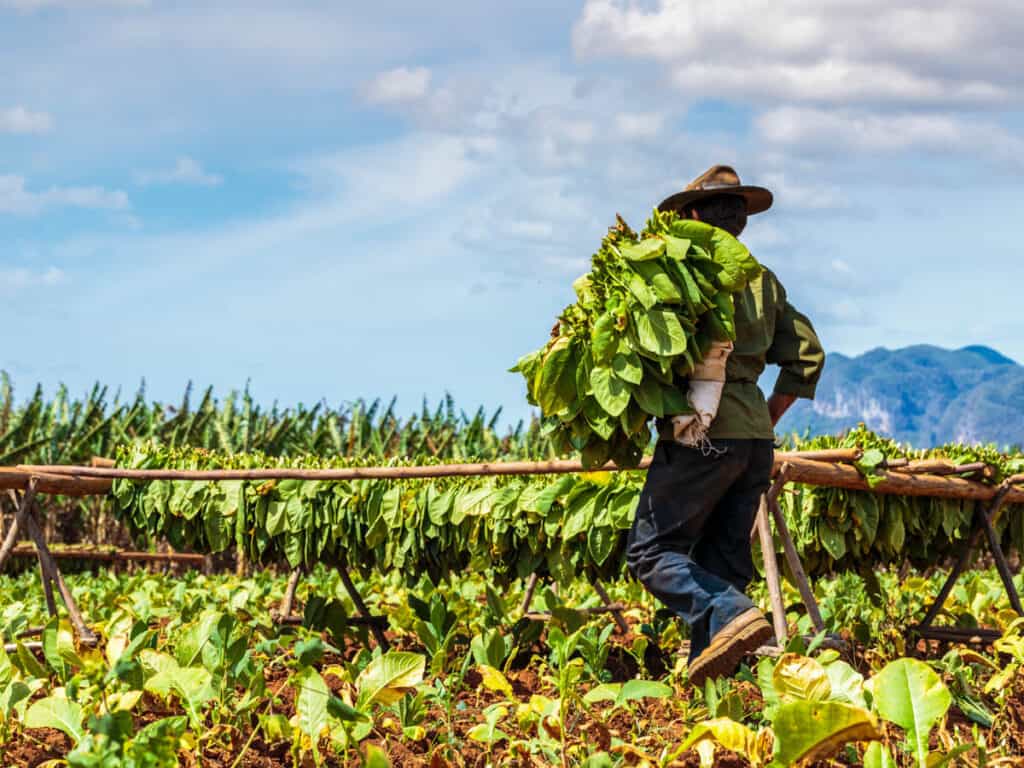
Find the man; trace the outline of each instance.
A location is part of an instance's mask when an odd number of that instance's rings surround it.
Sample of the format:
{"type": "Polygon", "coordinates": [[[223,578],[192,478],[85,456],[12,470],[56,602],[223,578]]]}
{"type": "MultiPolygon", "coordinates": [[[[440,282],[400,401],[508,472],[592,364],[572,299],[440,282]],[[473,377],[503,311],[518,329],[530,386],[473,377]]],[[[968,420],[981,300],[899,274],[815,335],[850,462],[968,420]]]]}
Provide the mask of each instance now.
{"type": "MultiPolygon", "coordinates": [[[[749,538],[761,495],[768,489],[773,463],[774,426],[798,397],[812,398],[824,363],[824,352],[810,322],[787,301],[785,289],[768,269],[735,298],[736,343],[727,363],[726,380],[717,414],[708,432],[711,447],[693,448],[674,441],[671,421],[658,420],[659,439],[628,540],[627,561],[630,571],[648,590],[690,625],[691,641],[688,671],[690,682],[700,687],[706,679],[734,673],[742,658],[773,637],[772,626],[744,593],[754,574],[749,538]],[[768,362],[782,367],[771,397],[766,401],[756,382],[768,362]]],[[[664,200],[658,208],[717,226],[739,237],[749,216],[769,209],[773,195],[765,188],[741,185],[737,172],[727,166],[715,166],[678,193],[664,200]]]]}

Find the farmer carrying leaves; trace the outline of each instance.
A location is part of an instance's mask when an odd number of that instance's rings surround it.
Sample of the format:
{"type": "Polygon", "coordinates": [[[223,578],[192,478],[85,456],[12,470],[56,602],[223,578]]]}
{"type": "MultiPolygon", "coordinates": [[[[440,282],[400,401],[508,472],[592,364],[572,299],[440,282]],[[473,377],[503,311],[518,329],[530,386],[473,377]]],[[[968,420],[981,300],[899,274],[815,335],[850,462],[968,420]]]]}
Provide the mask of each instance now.
{"type": "MultiPolygon", "coordinates": [[[[627,560],[630,571],[655,596],[690,625],[689,680],[700,686],[706,679],[733,673],[743,657],[773,637],[772,627],[745,593],[754,573],[749,537],[761,495],[768,489],[773,462],[774,426],[797,397],[813,398],[825,356],[811,323],[788,302],[785,290],[773,273],[766,269],[735,297],[735,342],[709,355],[706,376],[695,370],[690,387],[691,404],[699,386],[706,384],[717,407],[699,442],[688,437],[694,416],[657,419],[659,439],[628,539],[627,560]],[[757,383],[767,363],[781,366],[772,396],[766,400],[757,383]]],[[[772,205],[772,192],[760,187],[742,185],[734,169],[719,164],[658,205],[659,209],[719,227],[739,237],[749,216],[767,210],[772,205]]]]}

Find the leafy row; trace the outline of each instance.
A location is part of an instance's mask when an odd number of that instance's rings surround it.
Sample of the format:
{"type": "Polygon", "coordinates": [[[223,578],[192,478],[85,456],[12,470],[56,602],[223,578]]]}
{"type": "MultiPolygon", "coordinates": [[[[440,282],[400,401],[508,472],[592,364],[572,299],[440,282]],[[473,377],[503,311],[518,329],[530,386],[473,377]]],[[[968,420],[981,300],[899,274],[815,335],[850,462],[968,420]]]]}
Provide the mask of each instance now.
{"type": "MultiPolygon", "coordinates": [[[[167,538],[176,548],[216,553],[236,546],[255,562],[286,561],[294,565],[343,557],[361,569],[430,574],[436,580],[467,569],[492,571],[502,581],[541,571],[561,581],[583,574],[621,575],[625,539],[643,482],[642,472],[626,472],[551,476],[456,478],[402,481],[372,480],[342,481],[116,482],[113,491],[116,512],[137,539],[167,538]]],[[[869,570],[880,564],[909,560],[930,565],[968,534],[973,506],[954,500],[891,496],[798,485],[782,496],[782,504],[807,570],[813,575],[846,570],[869,570]]],[[[256,454],[228,455],[147,445],[124,451],[120,464],[136,468],[214,469],[286,466],[316,468],[350,466],[351,462],[313,457],[274,458],[256,454]]],[[[1008,546],[1024,547],[1024,508],[1010,507],[997,524],[1008,546]]],[[[882,445],[881,439],[860,428],[843,438],[812,440],[806,447],[882,445]]],[[[945,455],[963,462],[980,455],[997,460],[986,448],[974,453],[960,445],[911,455],[945,455]]],[[[999,456],[995,480],[1018,469],[1024,457],[999,456]]]]}
{"type": "Polygon", "coordinates": [[[483,407],[469,414],[458,408],[450,395],[431,408],[425,400],[419,411],[402,418],[395,403],[354,401],[334,408],[325,403],[288,408],[262,407],[247,389],[217,399],[211,387],[195,398],[190,384],[179,402],[169,403],[148,400],[143,387],[127,400],[97,383],[85,397],[73,398],[64,386],[49,398],[38,385],[29,398],[18,401],[9,377],[0,371],[0,466],[18,463],[60,464],[86,463],[94,456],[111,456],[120,447],[141,440],[152,440],[168,446],[204,448],[230,454],[255,451],[274,456],[313,454],[369,458],[398,456],[448,459],[547,456],[550,450],[547,439],[541,437],[538,423],[521,423],[502,434],[499,427],[501,408],[490,414],[483,407]]]}

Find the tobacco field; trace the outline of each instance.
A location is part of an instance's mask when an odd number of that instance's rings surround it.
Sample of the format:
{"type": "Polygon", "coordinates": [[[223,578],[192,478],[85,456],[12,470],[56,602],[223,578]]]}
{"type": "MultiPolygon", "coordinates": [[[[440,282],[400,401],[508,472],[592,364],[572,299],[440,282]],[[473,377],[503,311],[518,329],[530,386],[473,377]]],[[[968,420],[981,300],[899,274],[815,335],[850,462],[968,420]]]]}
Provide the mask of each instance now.
{"type": "MultiPolygon", "coordinates": [[[[551,622],[530,621],[518,615],[519,589],[496,591],[482,575],[437,585],[425,578],[410,589],[396,576],[359,583],[373,611],[389,616],[390,651],[381,654],[363,631],[345,629],[338,620],[354,611],[334,572],[316,569],[300,588],[303,625],[280,628],[271,618],[286,578],[265,573],[242,579],[232,576],[102,573],[70,576],[76,596],[103,638],[97,648],[76,647],[68,626],[46,618],[34,573],[4,578],[0,630],[16,650],[0,655],[0,740],[6,765],[136,766],[489,765],[673,766],[794,764],[803,755],[830,754],[832,765],[1011,765],[1024,751],[1024,624],[1006,624],[1007,636],[988,654],[960,648],[921,662],[901,629],[937,591],[938,579],[915,576],[898,586],[895,575],[883,574],[884,592],[873,597],[860,577],[850,574],[817,583],[826,622],[852,642],[844,654],[795,638],[781,658],[763,658],[736,676],[693,691],[675,652],[685,640],[676,621],[658,610],[634,584],[611,584],[612,597],[625,603],[632,632],[621,636],[609,620],[577,611],[596,602],[591,590],[580,582],[557,594],[548,586],[538,592],[534,607],[552,611],[551,622]],[[46,626],[39,652],[16,640],[20,631],[36,622],[46,626]]],[[[952,623],[1004,626],[1006,611],[995,575],[979,570],[961,582],[949,607],[952,623]]],[[[806,622],[795,610],[789,617],[794,627],[806,622]]]]}
{"type": "MultiPolygon", "coordinates": [[[[36,569],[23,559],[0,576],[0,751],[5,766],[277,768],[281,766],[770,766],[994,766],[1019,764],[1024,754],[1024,628],[984,556],[957,582],[939,624],[1000,629],[1004,637],[988,648],[926,646],[908,632],[937,594],[956,546],[968,535],[974,503],[793,485],[780,498],[830,633],[845,641],[841,647],[813,632],[795,588],[784,582],[790,638],[781,655],[751,659],[735,678],[690,687],[685,668],[686,629],[624,574],[621,550],[644,473],[629,471],[549,476],[390,481],[116,482],[108,498],[40,500],[48,534],[70,542],[114,541],[214,555],[224,567],[206,574],[180,566],[107,568],[71,562],[66,579],[99,643],[92,647],[77,642],[67,622],[50,618],[36,569]],[[358,613],[332,564],[344,558],[371,612],[386,618],[386,652],[366,626],[346,623],[358,613]],[[280,623],[276,614],[292,566],[305,566],[292,622],[280,623]],[[624,634],[606,613],[588,611],[603,602],[590,582],[599,577],[630,626],[624,634]],[[521,604],[530,575],[541,576],[527,616],[521,604]],[[233,573],[235,554],[244,553],[245,573],[233,573]]],[[[0,399],[0,463],[84,463],[98,454],[138,468],[335,467],[561,456],[534,423],[500,433],[498,414],[464,414],[448,401],[403,420],[382,403],[261,410],[245,392],[218,403],[210,393],[169,406],[136,398],[123,403],[98,388],[86,400],[36,395],[17,407],[7,386],[0,399]]],[[[789,440],[792,448],[859,447],[858,469],[870,484],[891,460],[939,457],[988,467],[969,478],[992,485],[1024,470],[1020,452],[955,445],[914,451],[859,428],[841,437],[789,440]]],[[[996,525],[1021,588],[1024,509],[1008,505],[996,525]]],[[[763,582],[756,581],[753,596],[767,609],[763,582]]]]}

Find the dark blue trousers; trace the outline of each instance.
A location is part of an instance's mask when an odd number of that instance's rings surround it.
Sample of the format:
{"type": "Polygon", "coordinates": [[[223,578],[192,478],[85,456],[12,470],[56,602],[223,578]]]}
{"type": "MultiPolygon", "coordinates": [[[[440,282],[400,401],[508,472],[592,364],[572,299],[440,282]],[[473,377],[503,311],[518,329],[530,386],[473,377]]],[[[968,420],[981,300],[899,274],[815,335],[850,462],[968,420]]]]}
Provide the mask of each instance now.
{"type": "Polygon", "coordinates": [[[706,455],[700,450],[663,440],[657,444],[627,543],[627,565],[633,576],[691,627],[691,661],[708,645],[713,637],[728,622],[754,605],[744,592],[755,574],[749,539],[761,495],[769,488],[773,459],[773,440],[722,439],[713,441],[717,451],[706,455]]]}

